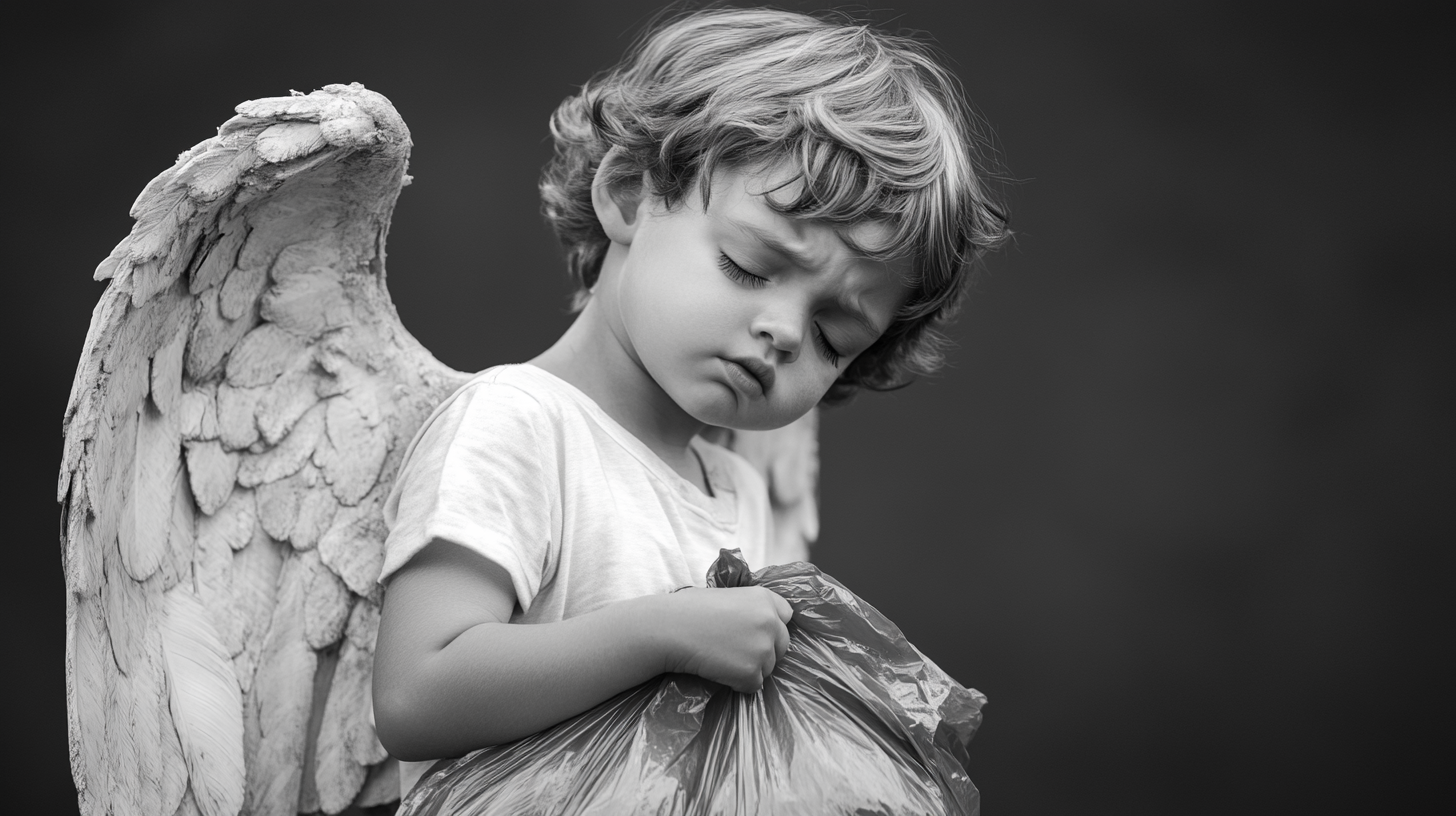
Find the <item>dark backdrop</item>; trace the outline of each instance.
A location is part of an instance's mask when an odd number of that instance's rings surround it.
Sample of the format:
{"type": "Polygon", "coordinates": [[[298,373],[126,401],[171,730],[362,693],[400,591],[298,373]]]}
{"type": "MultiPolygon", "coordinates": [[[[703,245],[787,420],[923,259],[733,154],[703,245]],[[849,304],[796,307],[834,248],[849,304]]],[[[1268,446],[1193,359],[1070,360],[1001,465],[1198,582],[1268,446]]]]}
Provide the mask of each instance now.
{"type": "MultiPolygon", "coordinates": [[[[1446,766],[1444,684],[1453,559],[1451,181],[1451,47],[1436,25],[1385,3],[1331,20],[1332,6],[1270,10],[1265,3],[1187,4],[905,0],[876,18],[934,34],[997,134],[1016,184],[1007,188],[1019,241],[991,264],[953,333],[959,346],[946,373],[891,396],[868,396],[824,418],[820,564],[884,611],[949,672],[991,698],[971,759],[989,814],[1392,812],[1446,766]]],[[[61,415],[99,285],[89,273],[129,228],[127,209],[144,184],[249,99],[356,80],[391,97],[413,131],[415,184],[402,193],[389,245],[390,288],[406,326],[447,364],[466,370],[533,356],[565,328],[565,285],[553,239],[538,217],[534,179],[547,154],[546,116],[573,87],[616,58],[655,5],[645,2],[425,4],[347,2],[209,4],[192,1],[81,7],[7,25],[6,141],[12,318],[7,320],[15,569],[6,594],[9,788],[37,812],[74,812],[65,741],[62,583],[53,492],[61,415]]]]}

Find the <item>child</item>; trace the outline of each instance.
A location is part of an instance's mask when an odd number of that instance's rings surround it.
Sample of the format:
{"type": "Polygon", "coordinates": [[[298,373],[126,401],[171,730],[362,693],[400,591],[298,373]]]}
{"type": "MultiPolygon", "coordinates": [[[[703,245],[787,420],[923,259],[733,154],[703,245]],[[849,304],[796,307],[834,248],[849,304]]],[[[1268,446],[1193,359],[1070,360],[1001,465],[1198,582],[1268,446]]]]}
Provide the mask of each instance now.
{"type": "Polygon", "coordinates": [[[770,524],[765,484],[745,461],[697,436],[708,426],[763,430],[787,425],[819,404],[842,400],[859,388],[888,389],[939,364],[933,325],[951,315],[970,261],[1006,236],[1005,220],[978,179],[969,115],[954,80],[918,44],[858,25],[772,10],[719,10],[684,15],[645,37],[622,64],[562,103],[551,121],[557,151],[541,182],[546,213],[566,247],[581,314],[556,343],[529,363],[488,369],[439,406],[409,449],[384,512],[391,527],[382,579],[388,587],[377,649],[374,696],[378,734],[392,755],[407,762],[405,789],[433,761],[535,733],[664,672],[690,672],[748,694],[759,689],[788,644],[789,605],[767,589],[699,589],[720,547],[739,548],[752,567],[763,567],[770,524]]]}

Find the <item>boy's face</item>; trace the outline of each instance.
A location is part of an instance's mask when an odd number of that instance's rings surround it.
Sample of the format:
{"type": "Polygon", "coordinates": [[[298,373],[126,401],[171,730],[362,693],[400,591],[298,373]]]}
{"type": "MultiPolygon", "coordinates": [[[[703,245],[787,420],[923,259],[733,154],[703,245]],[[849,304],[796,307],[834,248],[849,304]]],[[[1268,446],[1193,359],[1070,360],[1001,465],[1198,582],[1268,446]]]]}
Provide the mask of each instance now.
{"type": "MultiPolygon", "coordinates": [[[[860,246],[875,246],[886,239],[889,229],[876,221],[845,227],[790,218],[770,208],[764,194],[778,185],[774,173],[723,172],[715,179],[707,211],[695,193],[670,211],[654,198],[642,203],[629,245],[619,246],[621,262],[612,272],[605,266],[595,297],[604,297],[613,331],[629,354],[678,407],[701,423],[740,429],[767,429],[785,426],[815,406],[847,365],[882,335],[909,294],[902,263],[873,261],[856,254],[839,236],[844,233],[860,246]]],[[[767,194],[785,200],[798,192],[792,187],[767,194]]]]}

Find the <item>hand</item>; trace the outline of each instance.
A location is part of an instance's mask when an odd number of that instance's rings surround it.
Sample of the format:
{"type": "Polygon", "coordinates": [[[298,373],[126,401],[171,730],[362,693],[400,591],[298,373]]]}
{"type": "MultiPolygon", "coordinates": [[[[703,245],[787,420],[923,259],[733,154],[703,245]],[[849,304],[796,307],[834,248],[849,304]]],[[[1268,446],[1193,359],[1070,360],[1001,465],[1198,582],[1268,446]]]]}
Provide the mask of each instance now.
{"type": "Polygon", "coordinates": [[[789,637],[786,625],[792,617],[792,608],[782,597],[762,587],[739,587],[735,588],[688,588],[664,597],[669,641],[665,671],[689,673],[724,684],[741,693],[751,693],[760,689],[788,647],[789,637]]]}

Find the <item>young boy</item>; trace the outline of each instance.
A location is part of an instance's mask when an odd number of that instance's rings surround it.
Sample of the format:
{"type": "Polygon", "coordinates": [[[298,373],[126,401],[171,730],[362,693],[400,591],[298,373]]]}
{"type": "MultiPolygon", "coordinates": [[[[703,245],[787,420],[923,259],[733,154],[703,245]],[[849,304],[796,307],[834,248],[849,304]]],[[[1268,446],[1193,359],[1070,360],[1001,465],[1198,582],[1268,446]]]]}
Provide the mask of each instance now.
{"type": "Polygon", "coordinates": [[[886,389],[939,364],[933,325],[951,315],[970,261],[1005,238],[1005,220],[978,180],[970,118],[954,80],[918,44],[857,25],[770,10],[722,10],[685,15],[649,34],[620,65],[562,103],[551,121],[557,152],[541,183],[546,213],[566,245],[581,312],[559,341],[527,364],[487,369],[440,406],[411,445],[387,506],[386,602],[377,645],[374,696],[378,734],[392,755],[407,762],[406,790],[430,762],[537,732],[664,672],[691,672],[748,694],[758,690],[787,646],[790,606],[763,588],[701,589],[708,566],[722,547],[739,548],[751,567],[763,567],[770,525],[765,485],[744,460],[697,437],[708,426],[763,430],[787,425],[820,403],[842,400],[859,388],[886,389]]]}

